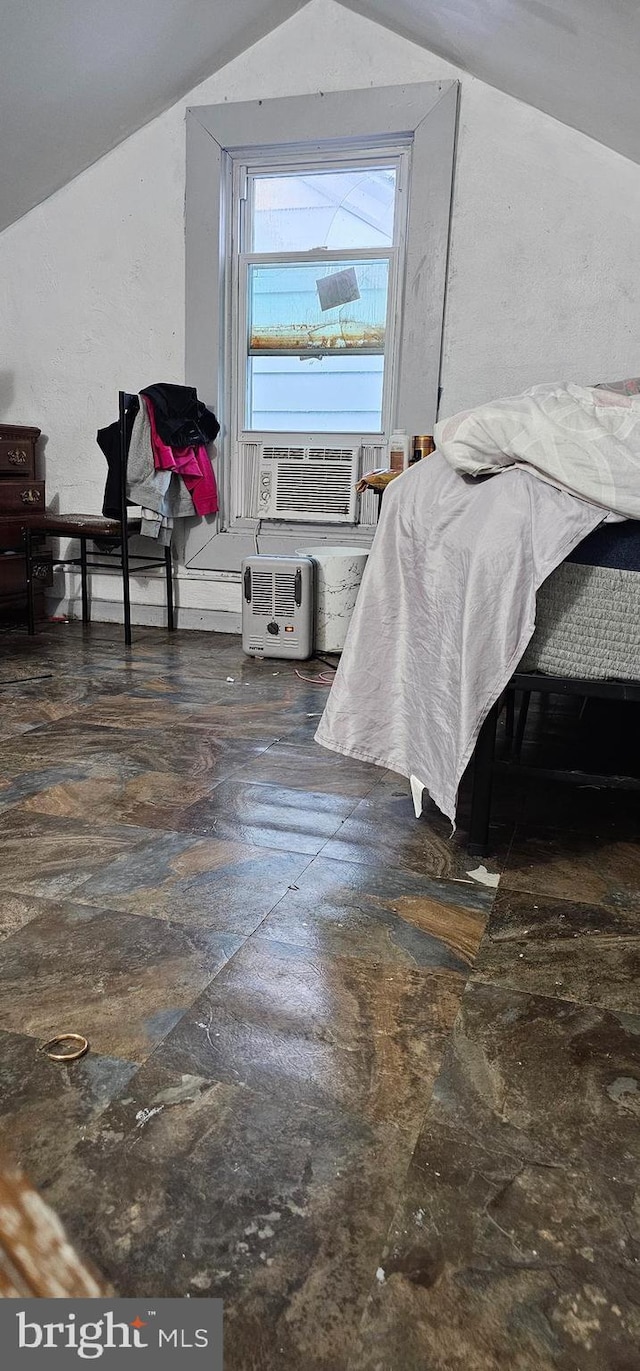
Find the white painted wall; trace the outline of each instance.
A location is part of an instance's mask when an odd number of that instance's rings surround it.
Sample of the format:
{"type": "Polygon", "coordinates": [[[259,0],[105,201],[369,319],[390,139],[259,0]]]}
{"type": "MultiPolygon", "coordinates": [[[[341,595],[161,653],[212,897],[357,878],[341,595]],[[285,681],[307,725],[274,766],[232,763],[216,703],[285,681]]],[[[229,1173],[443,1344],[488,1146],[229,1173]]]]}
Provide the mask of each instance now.
{"type": "MultiPolygon", "coordinates": [[[[452,77],[462,80],[462,96],[443,363],[442,414],[549,379],[588,381],[640,374],[640,167],[543,114],[460,72],[435,56],[329,0],[312,0],[311,4],[195,90],[0,236],[0,417],[41,426],[46,436],[46,473],[49,501],[64,511],[100,509],[105,465],[95,442],[95,429],[113,419],[119,386],[134,390],[158,379],[183,380],[184,330],[184,112],[186,105],[452,77]]],[[[179,585],[180,604],[195,611],[181,622],[207,624],[214,609],[228,610],[239,590],[185,574],[179,585]]],[[[162,599],[160,585],[141,585],[133,590],[143,620],[162,599]]]]}

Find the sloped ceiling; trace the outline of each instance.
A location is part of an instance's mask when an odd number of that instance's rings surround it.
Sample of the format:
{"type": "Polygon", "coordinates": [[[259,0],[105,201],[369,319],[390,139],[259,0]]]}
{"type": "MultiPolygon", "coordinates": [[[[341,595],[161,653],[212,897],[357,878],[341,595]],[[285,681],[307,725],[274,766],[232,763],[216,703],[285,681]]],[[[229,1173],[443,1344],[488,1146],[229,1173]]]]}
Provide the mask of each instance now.
{"type": "Polygon", "coordinates": [[[308,0],[2,0],[0,11],[0,229],[13,222],[195,86],[303,6],[308,0]]]}
{"type": "MultiPolygon", "coordinates": [[[[303,7],[310,0],[2,0],[0,67],[0,229],[13,222],[258,39],[303,7]]],[[[640,41],[639,0],[339,0],[343,5],[400,33],[492,85],[540,109],[632,159],[640,162],[640,41]]]]}
{"type": "Polygon", "coordinates": [[[495,87],[543,111],[635,161],[640,161],[640,0],[340,0],[346,6],[393,29],[495,87]]]}

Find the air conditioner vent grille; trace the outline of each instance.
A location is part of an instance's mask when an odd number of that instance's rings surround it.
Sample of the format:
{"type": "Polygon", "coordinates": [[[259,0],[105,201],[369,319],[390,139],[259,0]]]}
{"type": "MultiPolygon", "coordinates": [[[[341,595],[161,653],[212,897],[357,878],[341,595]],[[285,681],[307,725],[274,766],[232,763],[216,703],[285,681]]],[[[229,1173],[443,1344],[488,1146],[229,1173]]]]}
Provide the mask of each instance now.
{"type": "Polygon", "coordinates": [[[311,447],[284,445],[265,445],[262,450],[263,460],[294,461],[338,461],[352,463],[353,449],[336,446],[321,446],[311,447]]]}
{"type": "Polygon", "coordinates": [[[328,447],[316,447],[308,449],[308,457],[310,461],[315,461],[322,460],[347,462],[351,464],[353,456],[353,450],[350,448],[328,447]]]}
{"type": "Polygon", "coordinates": [[[289,463],[278,469],[277,488],[277,507],[285,516],[288,511],[309,511],[316,515],[327,513],[348,515],[351,501],[352,474],[351,466],[334,465],[323,467],[320,472],[309,463],[289,463]]]}
{"type": "Polygon", "coordinates": [[[263,459],[284,461],[289,460],[304,460],[305,450],[303,447],[294,447],[286,446],[264,446],[262,453],[263,459]]]}

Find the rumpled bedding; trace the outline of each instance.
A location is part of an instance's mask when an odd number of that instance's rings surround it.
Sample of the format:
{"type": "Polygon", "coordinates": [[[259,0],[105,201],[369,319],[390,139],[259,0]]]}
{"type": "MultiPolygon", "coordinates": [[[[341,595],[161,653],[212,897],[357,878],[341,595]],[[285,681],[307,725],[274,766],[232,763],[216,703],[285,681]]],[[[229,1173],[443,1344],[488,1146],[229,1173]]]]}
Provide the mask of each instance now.
{"type": "Polygon", "coordinates": [[[457,472],[475,476],[495,474],[511,465],[520,466],[624,518],[640,518],[640,395],[612,392],[601,387],[583,387],[570,383],[536,386],[515,397],[501,400],[456,415],[435,425],[435,445],[457,472]]]}
{"type": "Polygon", "coordinates": [[[341,661],[315,740],[324,746],[415,778],[454,824],[459,782],[471,756],[483,720],[508,683],[534,631],[536,590],[573,548],[607,517],[640,518],[640,396],[566,384],[535,387],[519,396],[489,404],[439,423],[434,431],[438,453],[415,466],[389,486],[341,661]]]}

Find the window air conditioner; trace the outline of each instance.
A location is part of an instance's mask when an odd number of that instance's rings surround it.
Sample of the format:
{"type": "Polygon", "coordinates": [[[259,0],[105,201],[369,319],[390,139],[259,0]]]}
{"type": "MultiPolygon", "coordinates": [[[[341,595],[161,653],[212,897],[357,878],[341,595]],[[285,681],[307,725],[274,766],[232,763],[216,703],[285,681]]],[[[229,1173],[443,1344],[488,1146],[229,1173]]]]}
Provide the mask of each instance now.
{"type": "Polygon", "coordinates": [[[291,521],[319,521],[325,523],[354,523],[356,519],[356,485],[358,474],[360,447],[318,446],[271,446],[264,444],[259,454],[256,516],[261,519],[277,519],[291,521]]]}
{"type": "Polygon", "coordinates": [[[311,656],[313,645],[313,564],[310,558],[295,556],[283,556],[255,555],[242,562],[242,646],[245,653],[254,656],[303,659],[311,656]]]}

